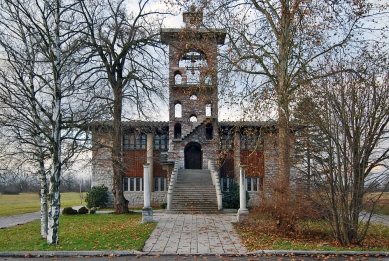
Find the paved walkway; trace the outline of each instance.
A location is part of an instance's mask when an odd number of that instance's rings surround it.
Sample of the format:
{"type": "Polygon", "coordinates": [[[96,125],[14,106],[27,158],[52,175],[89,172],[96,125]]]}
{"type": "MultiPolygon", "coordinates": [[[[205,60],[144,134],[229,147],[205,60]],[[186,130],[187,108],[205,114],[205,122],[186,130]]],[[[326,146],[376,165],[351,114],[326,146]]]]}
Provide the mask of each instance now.
{"type": "Polygon", "coordinates": [[[29,213],[25,214],[17,215],[12,216],[0,217],[0,229],[2,229],[19,225],[34,221],[40,219],[40,212],[32,212],[34,213],[29,213]]]}
{"type": "Polygon", "coordinates": [[[242,254],[247,253],[247,249],[242,245],[239,237],[232,226],[232,222],[236,222],[236,215],[226,214],[176,214],[154,213],[154,219],[158,224],[145,244],[143,251],[152,254],[160,253],[163,254],[242,254]]]}

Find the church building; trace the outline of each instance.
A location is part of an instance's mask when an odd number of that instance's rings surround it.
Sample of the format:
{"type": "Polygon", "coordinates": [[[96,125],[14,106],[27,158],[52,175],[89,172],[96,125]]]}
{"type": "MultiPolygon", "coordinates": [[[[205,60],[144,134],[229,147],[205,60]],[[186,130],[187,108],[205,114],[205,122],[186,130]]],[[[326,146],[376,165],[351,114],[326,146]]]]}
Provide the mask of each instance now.
{"type": "MultiPolygon", "coordinates": [[[[180,204],[186,206],[197,199],[201,205],[215,204],[217,194],[228,189],[231,184],[238,181],[240,165],[245,165],[246,181],[245,187],[250,196],[250,204],[255,204],[259,199],[266,181],[277,171],[277,166],[274,128],[261,122],[218,122],[218,90],[217,65],[218,47],[225,43],[226,33],[225,29],[207,28],[202,26],[203,12],[192,7],[190,11],[183,13],[185,28],[166,28],[161,30],[161,42],[169,47],[169,112],[169,122],[123,121],[123,138],[122,153],[125,166],[124,193],[130,207],[143,205],[143,163],[149,163],[149,175],[152,206],[159,206],[164,203],[170,204],[170,210],[184,210],[180,204]],[[187,202],[181,203],[177,198],[178,191],[192,193],[187,202]],[[169,187],[173,194],[173,203],[167,201],[169,187]],[[208,188],[200,186],[210,186],[209,198],[202,198],[208,188]],[[217,175],[217,185],[211,175],[217,175]]],[[[109,148],[102,146],[93,151],[92,186],[104,184],[110,190],[112,186],[112,164],[110,160],[109,148]]],[[[109,143],[103,131],[93,131],[93,140],[109,143]]]]}

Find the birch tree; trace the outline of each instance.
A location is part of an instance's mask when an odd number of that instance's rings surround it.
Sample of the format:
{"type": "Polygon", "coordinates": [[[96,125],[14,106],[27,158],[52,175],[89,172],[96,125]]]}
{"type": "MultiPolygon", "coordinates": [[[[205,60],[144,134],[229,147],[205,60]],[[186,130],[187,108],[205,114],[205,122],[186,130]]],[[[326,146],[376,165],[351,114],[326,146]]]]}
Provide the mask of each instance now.
{"type": "Polygon", "coordinates": [[[114,198],[115,212],[119,214],[128,213],[128,208],[123,192],[124,165],[122,159],[122,142],[123,132],[122,128],[123,112],[123,103],[127,103],[132,112],[136,112],[143,117],[146,104],[155,104],[156,99],[163,97],[161,83],[164,78],[160,73],[158,68],[162,61],[158,58],[160,26],[163,18],[162,13],[150,9],[152,2],[147,0],[131,1],[117,0],[115,1],[100,1],[98,6],[92,2],[79,1],[80,11],[83,18],[82,22],[86,29],[84,33],[85,45],[90,47],[90,60],[96,61],[95,74],[99,76],[95,85],[105,85],[107,95],[101,98],[109,109],[112,122],[110,129],[111,143],[110,149],[111,153],[113,174],[112,181],[112,191],[114,198]]]}
{"type": "Polygon", "coordinates": [[[41,188],[42,236],[47,238],[47,242],[51,244],[58,244],[58,239],[60,204],[60,178],[64,162],[71,157],[77,144],[76,139],[79,133],[73,134],[72,128],[87,120],[86,114],[79,113],[87,109],[82,102],[75,102],[74,94],[79,91],[76,82],[83,77],[74,75],[78,68],[69,64],[75,57],[78,47],[75,37],[77,33],[74,16],[71,12],[69,3],[63,4],[59,1],[31,1],[2,1],[1,30],[2,64],[0,89],[2,103],[1,114],[13,136],[21,145],[19,149],[27,155],[38,165],[37,169],[41,177],[41,188]],[[47,214],[46,185],[46,176],[49,172],[49,194],[50,208],[47,214]],[[71,148],[65,150],[66,154],[63,159],[64,140],[71,138],[70,142],[66,143],[71,148]]]}

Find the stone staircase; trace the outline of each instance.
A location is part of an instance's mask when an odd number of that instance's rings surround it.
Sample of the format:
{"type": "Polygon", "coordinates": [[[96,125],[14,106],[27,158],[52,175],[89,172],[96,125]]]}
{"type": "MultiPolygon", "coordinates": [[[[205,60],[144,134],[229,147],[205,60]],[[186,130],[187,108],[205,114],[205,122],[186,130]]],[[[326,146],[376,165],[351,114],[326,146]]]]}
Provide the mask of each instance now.
{"type": "Polygon", "coordinates": [[[171,212],[176,213],[218,213],[218,207],[215,187],[212,183],[211,174],[209,170],[183,169],[179,169],[177,179],[174,189],[172,200],[172,207],[171,212]]]}

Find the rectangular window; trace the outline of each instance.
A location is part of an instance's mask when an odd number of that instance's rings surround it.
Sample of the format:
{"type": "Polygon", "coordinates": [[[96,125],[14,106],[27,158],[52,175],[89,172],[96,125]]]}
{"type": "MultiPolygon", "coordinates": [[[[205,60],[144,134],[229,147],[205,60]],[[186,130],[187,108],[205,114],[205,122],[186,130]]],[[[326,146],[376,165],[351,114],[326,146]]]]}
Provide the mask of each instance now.
{"type": "Polygon", "coordinates": [[[156,134],[154,137],[154,148],[155,150],[159,150],[160,148],[160,135],[156,134]]]}
{"type": "Polygon", "coordinates": [[[155,187],[154,185],[155,191],[166,191],[167,189],[167,178],[156,178],[154,179],[155,183],[155,187]]]}
{"type": "Polygon", "coordinates": [[[154,178],[154,191],[159,191],[159,178],[154,178]]]}
{"type": "Polygon", "coordinates": [[[228,191],[230,186],[230,185],[234,183],[234,179],[232,177],[228,177],[226,178],[222,178],[220,179],[221,185],[221,190],[224,191],[228,191]]]}
{"type": "Polygon", "coordinates": [[[143,191],[143,178],[124,178],[124,191],[143,191]]]}
{"type": "Polygon", "coordinates": [[[263,178],[246,178],[246,190],[249,191],[258,191],[259,189],[260,183],[262,179],[263,178]]]}
{"type": "Polygon", "coordinates": [[[258,178],[253,178],[253,191],[258,191],[258,178]]]}
{"type": "Polygon", "coordinates": [[[221,137],[222,141],[221,139],[221,149],[227,150],[231,150],[233,149],[234,135],[232,134],[222,134],[221,137]]]}
{"type": "Polygon", "coordinates": [[[145,149],[144,150],[148,147],[146,145],[147,143],[147,136],[146,134],[142,134],[141,137],[141,149],[145,149]]]}
{"type": "Polygon", "coordinates": [[[168,137],[169,139],[168,135],[162,134],[156,134],[154,138],[154,146],[155,150],[167,150],[168,148],[168,144],[169,142],[168,137]]]}
{"type": "Polygon", "coordinates": [[[124,191],[128,191],[128,178],[124,178],[123,185],[124,183],[124,188],[123,189],[124,191]]]}
{"type": "Polygon", "coordinates": [[[247,178],[246,181],[246,188],[247,186],[246,190],[248,191],[252,191],[252,184],[251,183],[252,179],[251,178],[247,178]]]}
{"type": "Polygon", "coordinates": [[[142,183],[141,185],[141,179],[139,178],[134,179],[136,180],[136,191],[141,191],[141,187],[142,183]]]}
{"type": "Polygon", "coordinates": [[[166,190],[165,187],[165,178],[161,178],[160,181],[160,191],[165,191],[166,190]]]}
{"type": "Polygon", "coordinates": [[[139,135],[132,133],[133,134],[128,134],[124,136],[123,141],[123,148],[128,150],[145,150],[147,147],[147,135],[145,134],[139,134],[139,135]]]}
{"type": "Polygon", "coordinates": [[[262,141],[260,137],[260,136],[254,134],[250,135],[241,134],[241,149],[244,150],[257,150],[262,149],[262,141]]]}

